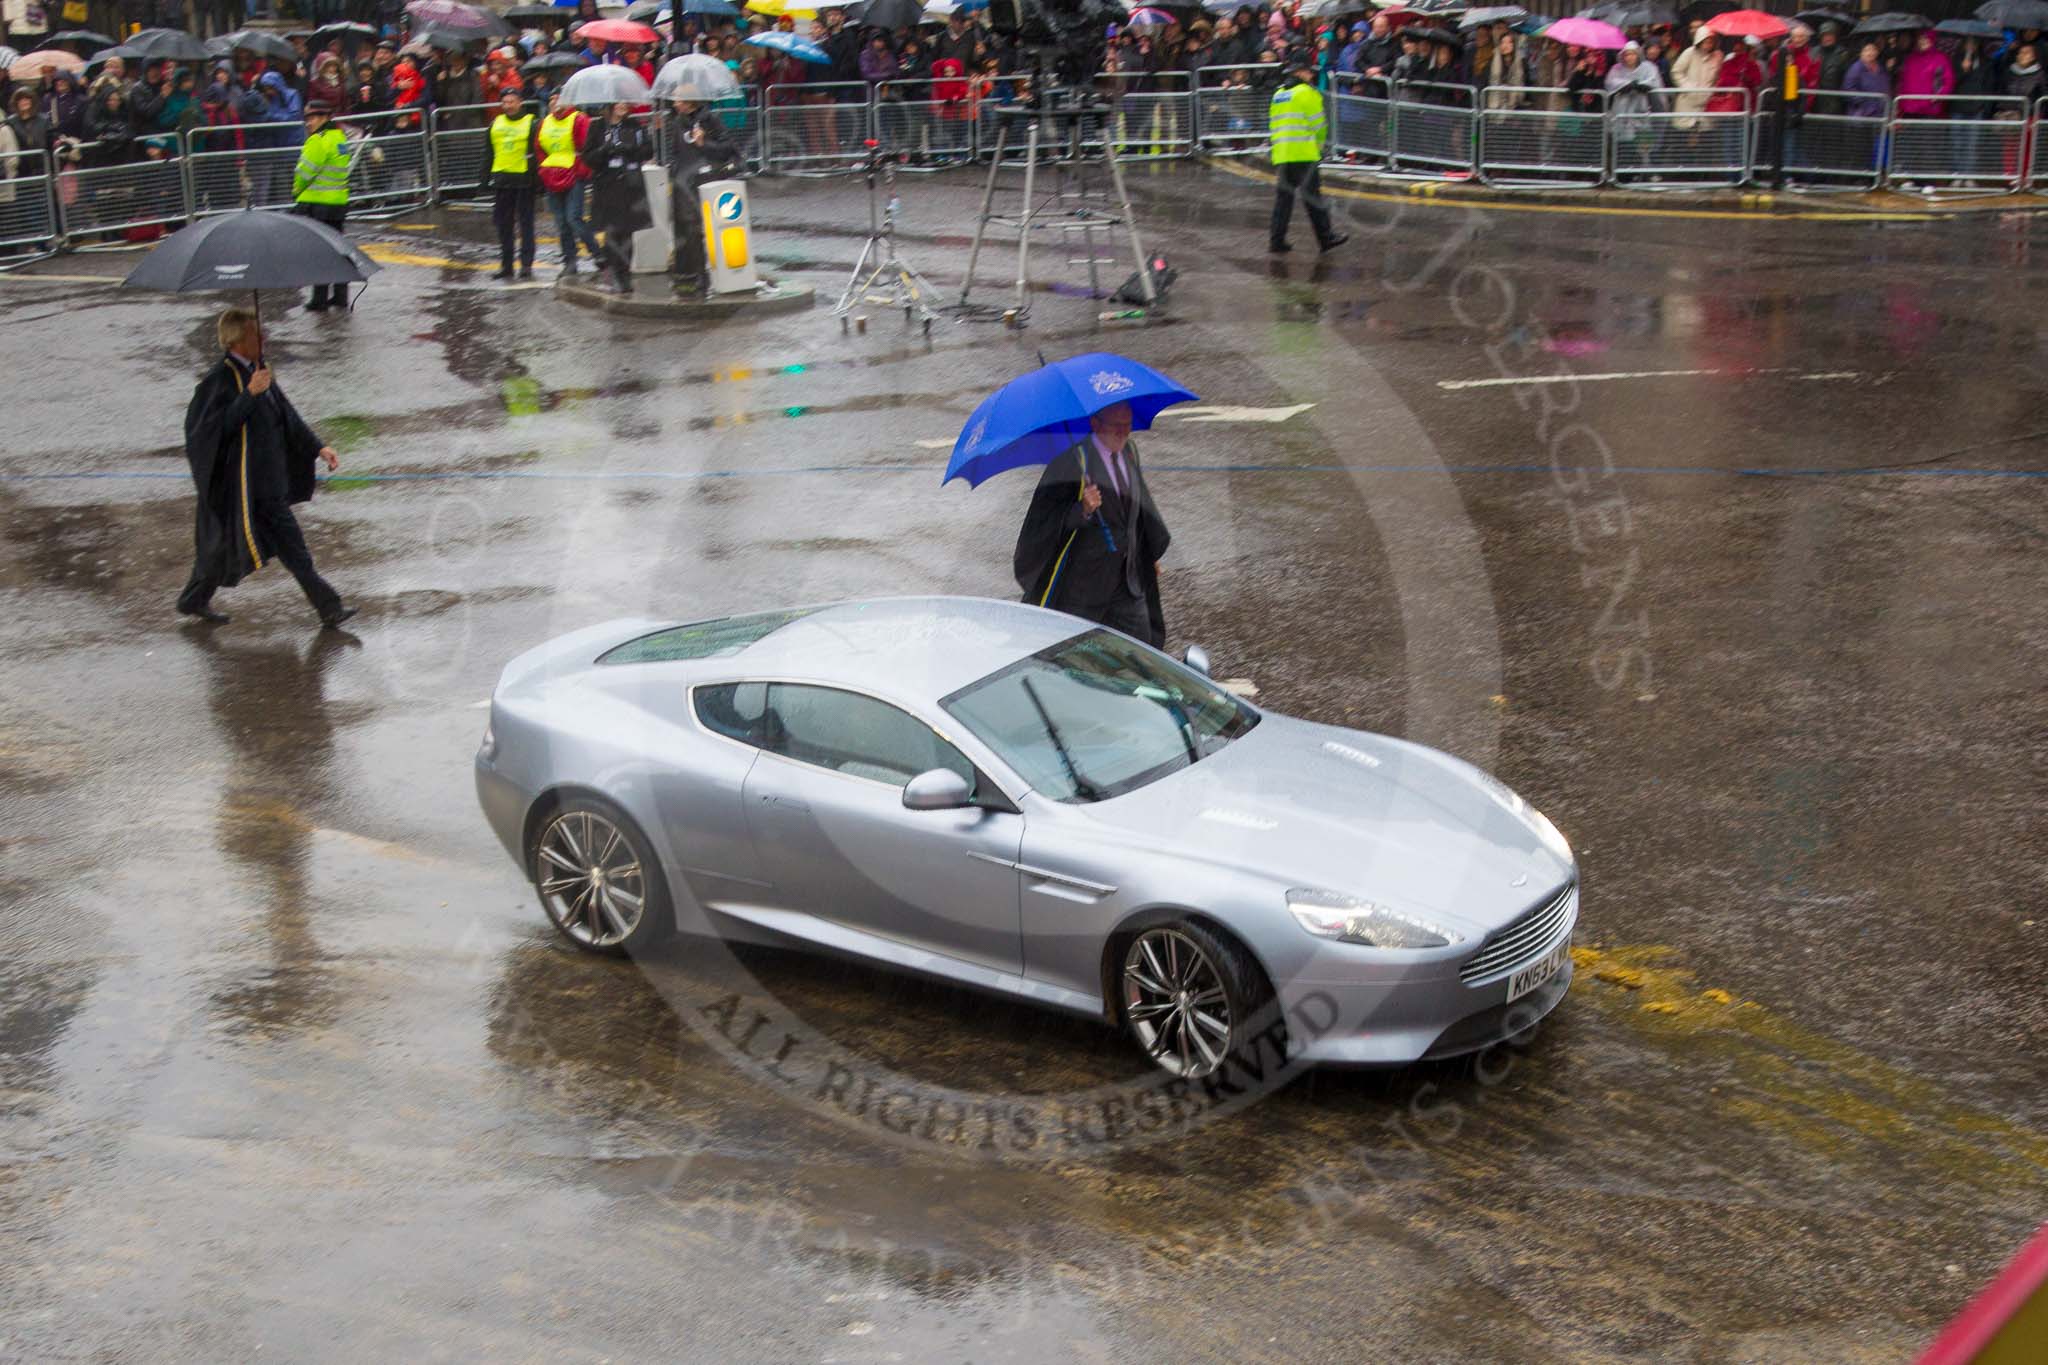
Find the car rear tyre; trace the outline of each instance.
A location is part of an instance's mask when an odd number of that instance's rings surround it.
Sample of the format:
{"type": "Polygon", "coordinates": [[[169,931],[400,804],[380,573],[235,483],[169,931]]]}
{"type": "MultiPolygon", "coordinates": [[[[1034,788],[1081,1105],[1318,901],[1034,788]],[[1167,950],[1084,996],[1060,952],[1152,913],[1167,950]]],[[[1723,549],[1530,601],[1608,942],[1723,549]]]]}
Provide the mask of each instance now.
{"type": "Polygon", "coordinates": [[[1264,1024],[1271,993],[1256,962],[1239,943],[1194,921],[1180,921],[1139,931],[1126,947],[1120,975],[1121,1013],[1135,1041],[1153,1063],[1180,1077],[1199,1078],[1215,1072],[1232,1053],[1247,1045],[1264,1024]]]}
{"type": "Polygon", "coordinates": [[[533,845],[529,872],[549,919],[564,936],[587,951],[616,956],[635,955],[663,941],[673,928],[673,917],[662,875],[645,838],[629,818],[607,803],[578,796],[560,804],[545,816],[533,845]]]}

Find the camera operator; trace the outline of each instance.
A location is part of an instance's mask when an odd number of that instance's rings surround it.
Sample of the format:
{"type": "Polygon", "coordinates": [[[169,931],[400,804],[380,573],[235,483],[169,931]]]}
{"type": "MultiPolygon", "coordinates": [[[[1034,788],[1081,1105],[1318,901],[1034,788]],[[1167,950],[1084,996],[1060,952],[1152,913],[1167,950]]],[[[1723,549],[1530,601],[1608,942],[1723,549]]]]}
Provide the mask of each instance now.
{"type": "Polygon", "coordinates": [[[674,100],[668,124],[672,222],[674,235],[673,286],[677,293],[694,291],[701,299],[710,295],[710,286],[704,224],[699,204],[698,186],[733,172],[737,149],[722,121],[702,101],[674,100]]]}

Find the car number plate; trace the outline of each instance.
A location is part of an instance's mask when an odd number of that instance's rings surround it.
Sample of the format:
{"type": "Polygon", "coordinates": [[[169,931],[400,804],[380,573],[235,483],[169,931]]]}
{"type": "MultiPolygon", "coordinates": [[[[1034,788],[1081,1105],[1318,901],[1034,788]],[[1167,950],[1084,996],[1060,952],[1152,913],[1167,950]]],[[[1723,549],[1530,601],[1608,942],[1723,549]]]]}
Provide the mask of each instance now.
{"type": "Polygon", "coordinates": [[[1566,938],[1541,960],[1516,972],[1510,977],[1506,999],[1512,1001],[1542,986],[1558,973],[1569,959],[1570,939],[1566,938]]]}

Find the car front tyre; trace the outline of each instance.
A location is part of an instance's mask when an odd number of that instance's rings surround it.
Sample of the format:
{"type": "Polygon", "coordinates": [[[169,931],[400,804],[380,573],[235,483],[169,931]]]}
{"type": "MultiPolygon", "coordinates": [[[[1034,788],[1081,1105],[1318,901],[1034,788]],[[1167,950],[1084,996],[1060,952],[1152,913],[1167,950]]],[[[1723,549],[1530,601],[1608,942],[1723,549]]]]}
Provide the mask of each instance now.
{"type": "Polygon", "coordinates": [[[1143,929],[1126,946],[1119,979],[1120,1012],[1134,1040],[1152,1063],[1180,1077],[1201,1078],[1218,1070],[1229,1056],[1252,1043],[1255,1033],[1269,1024],[1271,992],[1256,962],[1240,943],[1197,922],[1185,920],[1143,929]]]}
{"type": "Polygon", "coordinates": [[[542,820],[529,857],[529,873],[549,919],[561,933],[583,950],[615,956],[636,956],[665,940],[673,929],[673,915],[662,876],[647,841],[629,817],[607,802],[576,796],[556,806],[542,820]]]}

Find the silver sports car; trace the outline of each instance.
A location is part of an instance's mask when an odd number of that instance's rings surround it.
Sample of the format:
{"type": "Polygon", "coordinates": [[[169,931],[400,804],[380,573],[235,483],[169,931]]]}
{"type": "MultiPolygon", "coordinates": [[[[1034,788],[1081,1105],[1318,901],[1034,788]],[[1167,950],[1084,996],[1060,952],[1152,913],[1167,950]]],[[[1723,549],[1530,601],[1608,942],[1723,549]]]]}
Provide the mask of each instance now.
{"type": "Polygon", "coordinates": [[[993,600],[936,597],[856,602],[678,624],[628,619],[572,633],[519,656],[503,671],[475,769],[482,810],[562,933],[587,950],[633,954],[680,930],[738,941],[811,946],[1099,1018],[1124,1028],[1159,1067],[1198,1078],[1279,1025],[1287,1055],[1312,1064],[1394,1065],[1477,1050],[1531,1028],[1567,991],[1579,878],[1570,848],[1549,821],[1494,778],[1462,761],[1410,742],[1263,712],[1212,683],[1199,648],[1181,661],[1065,614],[993,600]]]}

